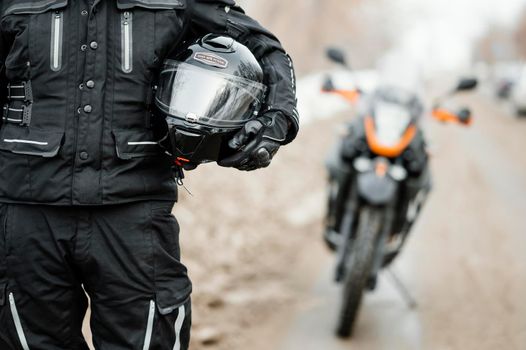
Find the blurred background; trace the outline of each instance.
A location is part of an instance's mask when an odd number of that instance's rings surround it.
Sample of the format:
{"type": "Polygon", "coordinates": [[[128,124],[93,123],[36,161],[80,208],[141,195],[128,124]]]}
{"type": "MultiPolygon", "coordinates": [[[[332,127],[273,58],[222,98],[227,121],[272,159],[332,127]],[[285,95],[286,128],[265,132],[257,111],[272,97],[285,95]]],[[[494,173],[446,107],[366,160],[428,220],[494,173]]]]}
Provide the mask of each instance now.
{"type": "Polygon", "coordinates": [[[463,0],[449,1],[413,0],[238,0],[248,13],[277,34],[293,58],[298,74],[298,93],[302,129],[296,142],[282,149],[269,169],[247,174],[208,165],[187,174],[186,185],[194,196],[183,192],[174,212],[181,224],[183,257],[194,283],[194,321],[192,349],[228,350],[385,349],[526,349],[526,118],[520,115],[526,112],[526,0],[463,0]],[[453,84],[461,76],[476,75],[481,83],[477,92],[460,96],[459,102],[472,107],[474,123],[470,128],[439,124],[426,115],[423,125],[430,148],[434,188],[404,251],[394,267],[420,305],[411,311],[381,274],[378,289],[365,297],[353,341],[339,341],[334,335],[341,289],[332,282],[334,257],[322,242],[327,177],[323,162],[332,143],[338,138],[340,125],[351,118],[351,107],[339,98],[320,93],[322,78],[329,72],[336,80],[347,74],[324,57],[327,46],[344,48],[362,86],[372,89],[381,80],[397,79],[400,84],[410,85],[427,101],[453,84]]]}

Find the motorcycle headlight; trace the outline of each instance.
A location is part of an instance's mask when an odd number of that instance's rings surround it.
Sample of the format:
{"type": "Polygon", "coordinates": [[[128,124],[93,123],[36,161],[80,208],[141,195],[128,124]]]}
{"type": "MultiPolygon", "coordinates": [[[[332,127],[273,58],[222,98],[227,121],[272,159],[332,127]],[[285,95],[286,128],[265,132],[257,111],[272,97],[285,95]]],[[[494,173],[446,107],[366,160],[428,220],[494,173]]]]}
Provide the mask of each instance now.
{"type": "Polygon", "coordinates": [[[407,178],[408,174],[405,168],[399,165],[393,165],[389,168],[388,172],[391,177],[395,180],[399,182],[403,181],[407,178]]]}
{"type": "Polygon", "coordinates": [[[355,170],[361,173],[365,172],[372,169],[373,165],[372,161],[368,158],[360,157],[354,160],[353,165],[355,170]]]}

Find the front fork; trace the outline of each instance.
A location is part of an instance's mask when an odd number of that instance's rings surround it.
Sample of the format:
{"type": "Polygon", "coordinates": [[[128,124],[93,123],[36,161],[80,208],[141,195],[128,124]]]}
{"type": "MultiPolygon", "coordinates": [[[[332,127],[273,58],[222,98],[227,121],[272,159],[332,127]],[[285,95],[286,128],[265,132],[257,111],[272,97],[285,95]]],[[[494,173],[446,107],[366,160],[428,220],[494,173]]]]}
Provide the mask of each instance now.
{"type": "MultiPolygon", "coordinates": [[[[354,186],[351,186],[350,192],[345,209],[344,216],[341,223],[342,235],[342,239],[337,251],[337,260],[335,272],[335,278],[336,282],[341,282],[345,275],[346,263],[348,260],[348,255],[351,249],[354,234],[353,230],[356,225],[355,221],[359,210],[360,200],[357,189],[356,180],[354,186]]],[[[377,240],[375,251],[375,255],[368,285],[369,289],[374,289],[376,285],[376,277],[383,266],[387,241],[393,226],[395,211],[394,205],[395,201],[393,200],[385,206],[385,214],[383,218],[382,228],[377,240]]]]}
{"type": "Polygon", "coordinates": [[[383,221],[382,228],[377,241],[375,251],[375,255],[372,268],[370,274],[368,282],[368,289],[373,290],[376,288],[377,281],[377,277],[379,272],[383,266],[388,237],[390,236],[393,224],[394,218],[394,209],[393,204],[389,204],[389,205],[385,207],[385,216],[383,217],[383,221]]]}
{"type": "Polygon", "coordinates": [[[353,230],[355,226],[355,220],[358,204],[358,194],[355,184],[350,189],[349,197],[346,202],[343,217],[340,224],[341,230],[341,244],[339,244],[337,252],[337,260],[335,274],[335,280],[340,283],[344,278],[347,259],[352,243],[353,230]]]}

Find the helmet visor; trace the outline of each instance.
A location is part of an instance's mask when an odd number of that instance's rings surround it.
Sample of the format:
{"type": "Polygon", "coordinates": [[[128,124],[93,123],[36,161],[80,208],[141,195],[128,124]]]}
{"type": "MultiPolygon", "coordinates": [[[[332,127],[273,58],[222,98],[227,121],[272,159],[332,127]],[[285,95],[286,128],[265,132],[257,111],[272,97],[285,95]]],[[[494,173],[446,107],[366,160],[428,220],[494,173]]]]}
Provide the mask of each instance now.
{"type": "Polygon", "coordinates": [[[159,109],[171,117],[182,119],[190,123],[196,123],[216,127],[235,128],[241,126],[253,117],[261,105],[266,88],[263,84],[239,77],[201,68],[185,63],[174,61],[167,61],[160,74],[159,85],[156,95],[156,103],[159,109]]]}

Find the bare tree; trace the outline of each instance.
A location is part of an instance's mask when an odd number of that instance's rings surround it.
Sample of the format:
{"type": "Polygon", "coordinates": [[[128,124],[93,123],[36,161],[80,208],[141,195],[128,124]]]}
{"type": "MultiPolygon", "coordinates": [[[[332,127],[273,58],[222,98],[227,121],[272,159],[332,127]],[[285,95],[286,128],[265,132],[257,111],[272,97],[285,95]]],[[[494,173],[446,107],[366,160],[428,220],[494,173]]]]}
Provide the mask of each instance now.
{"type": "Polygon", "coordinates": [[[515,34],[515,42],[517,50],[517,52],[521,59],[526,59],[526,9],[524,9],[520,17],[515,34]]]}
{"type": "Polygon", "coordinates": [[[252,2],[244,1],[252,15],[277,34],[293,57],[299,73],[304,73],[329,65],[324,56],[324,51],[328,45],[339,46],[348,51],[353,65],[358,68],[373,66],[382,53],[391,46],[390,30],[385,30],[389,20],[388,12],[383,4],[388,0],[322,0],[271,0],[252,2]]]}

